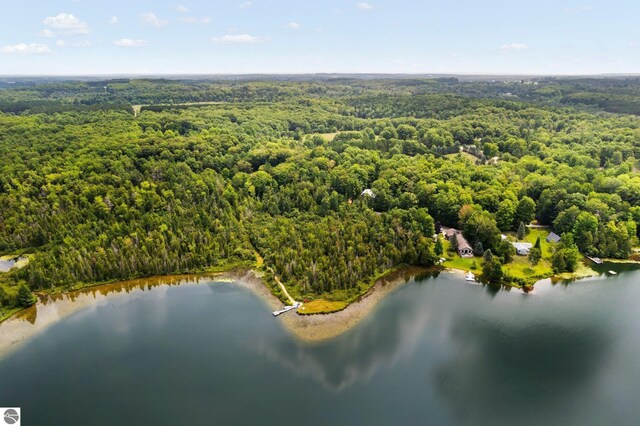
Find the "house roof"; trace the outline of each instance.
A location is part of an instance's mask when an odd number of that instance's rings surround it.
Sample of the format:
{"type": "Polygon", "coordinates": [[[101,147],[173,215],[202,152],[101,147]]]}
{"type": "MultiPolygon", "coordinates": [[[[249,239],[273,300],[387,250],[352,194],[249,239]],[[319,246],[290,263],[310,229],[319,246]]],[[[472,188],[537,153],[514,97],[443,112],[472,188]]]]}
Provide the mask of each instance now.
{"type": "Polygon", "coordinates": [[[547,236],[546,241],[549,242],[559,242],[561,239],[561,237],[553,232],[552,232],[547,236]]]}
{"type": "Polygon", "coordinates": [[[529,243],[513,242],[512,244],[516,249],[517,250],[530,250],[533,248],[533,244],[529,243]]]}
{"type": "Polygon", "coordinates": [[[458,244],[458,250],[461,250],[468,249],[472,250],[472,248],[462,234],[463,233],[457,232],[456,235],[457,240],[458,244]]]}
{"type": "Polygon", "coordinates": [[[442,230],[443,234],[448,238],[449,238],[460,231],[458,231],[453,228],[447,228],[443,227],[442,230]]]}

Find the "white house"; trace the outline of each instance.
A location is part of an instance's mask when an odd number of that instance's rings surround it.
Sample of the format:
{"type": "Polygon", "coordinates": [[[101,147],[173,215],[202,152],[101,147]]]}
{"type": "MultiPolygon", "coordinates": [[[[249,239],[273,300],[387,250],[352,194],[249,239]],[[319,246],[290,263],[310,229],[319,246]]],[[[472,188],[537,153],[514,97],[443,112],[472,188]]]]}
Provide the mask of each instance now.
{"type": "Polygon", "coordinates": [[[529,255],[530,252],[534,245],[530,243],[514,242],[511,244],[515,247],[517,255],[525,256],[529,255]]]}

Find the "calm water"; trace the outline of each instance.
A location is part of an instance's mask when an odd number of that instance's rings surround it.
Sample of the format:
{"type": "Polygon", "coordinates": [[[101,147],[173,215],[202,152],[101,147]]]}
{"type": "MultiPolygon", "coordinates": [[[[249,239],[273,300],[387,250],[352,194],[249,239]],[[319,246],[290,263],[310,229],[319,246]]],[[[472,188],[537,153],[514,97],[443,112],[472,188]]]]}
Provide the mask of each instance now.
{"type": "Polygon", "coordinates": [[[185,284],[110,296],[59,320],[0,361],[0,406],[21,406],[25,425],[122,425],[304,424],[319,425],[480,424],[495,425],[640,424],[640,271],[629,269],[617,276],[591,279],[568,285],[540,284],[531,296],[468,285],[456,275],[443,273],[438,277],[414,279],[386,298],[366,320],[338,338],[319,344],[302,343],[294,338],[270,313],[265,303],[250,292],[231,283],[185,284]]]}
{"type": "Polygon", "coordinates": [[[13,258],[9,259],[4,259],[0,258],[0,272],[7,272],[16,264],[17,260],[18,259],[13,258]]]}

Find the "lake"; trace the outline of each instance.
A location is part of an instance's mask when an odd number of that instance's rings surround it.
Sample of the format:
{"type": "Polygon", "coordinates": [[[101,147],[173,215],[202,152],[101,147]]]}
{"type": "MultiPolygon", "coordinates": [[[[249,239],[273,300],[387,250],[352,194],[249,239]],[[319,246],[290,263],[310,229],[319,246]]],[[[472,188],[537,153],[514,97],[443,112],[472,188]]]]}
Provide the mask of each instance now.
{"type": "MultiPolygon", "coordinates": [[[[382,300],[364,320],[335,339],[312,343],[301,341],[283,326],[282,318],[273,318],[265,300],[237,284],[205,279],[178,285],[157,285],[111,293],[97,291],[87,300],[51,302],[37,310],[50,324],[0,359],[0,406],[21,406],[25,425],[185,425],[240,424],[285,425],[292,424],[329,425],[471,424],[494,425],[640,424],[640,270],[635,267],[606,265],[621,272],[616,276],[602,276],[567,284],[539,283],[531,295],[466,284],[460,274],[414,277],[382,300]]],[[[38,317],[25,315],[22,328],[37,327],[38,317]]]]}
{"type": "Polygon", "coordinates": [[[7,256],[2,256],[0,259],[0,272],[6,272],[10,271],[14,267],[18,268],[25,265],[23,265],[28,258],[23,257],[7,256]]]}

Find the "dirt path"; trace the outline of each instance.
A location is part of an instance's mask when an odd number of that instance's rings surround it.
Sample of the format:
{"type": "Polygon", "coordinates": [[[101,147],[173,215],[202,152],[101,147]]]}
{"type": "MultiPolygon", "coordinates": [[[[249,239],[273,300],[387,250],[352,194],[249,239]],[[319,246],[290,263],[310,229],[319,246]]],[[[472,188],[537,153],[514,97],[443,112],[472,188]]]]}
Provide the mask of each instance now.
{"type": "Polygon", "coordinates": [[[286,288],[279,279],[271,267],[266,267],[268,270],[273,276],[275,281],[293,306],[296,302],[294,298],[289,294],[286,288]]]}

